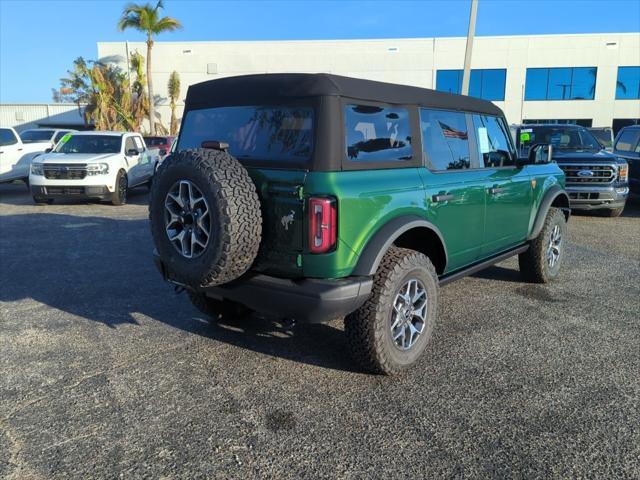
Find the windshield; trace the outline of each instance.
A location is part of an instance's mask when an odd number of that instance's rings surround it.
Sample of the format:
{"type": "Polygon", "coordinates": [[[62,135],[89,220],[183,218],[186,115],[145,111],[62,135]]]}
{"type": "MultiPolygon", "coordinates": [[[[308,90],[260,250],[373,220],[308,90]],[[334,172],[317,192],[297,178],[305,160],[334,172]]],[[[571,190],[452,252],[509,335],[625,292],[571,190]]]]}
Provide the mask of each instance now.
{"type": "Polygon", "coordinates": [[[23,143],[50,142],[55,131],[53,130],[27,130],[19,134],[23,143]]]}
{"type": "Polygon", "coordinates": [[[611,130],[605,129],[595,129],[593,130],[589,130],[604,148],[612,147],[613,142],[611,130]]]}
{"type": "Polygon", "coordinates": [[[64,136],[55,148],[55,152],[69,154],[87,154],[94,153],[98,154],[113,153],[120,153],[121,147],[122,137],[113,135],[69,135],[64,136]]]}
{"type": "Polygon", "coordinates": [[[581,127],[546,126],[521,127],[518,140],[520,149],[527,148],[537,143],[551,144],[555,150],[566,151],[597,150],[602,150],[601,146],[594,136],[586,129],[581,127]]]}
{"type": "Polygon", "coordinates": [[[184,121],[178,147],[178,151],[193,148],[200,148],[202,141],[219,141],[228,143],[230,153],[240,159],[250,159],[292,161],[309,159],[312,151],[312,125],[313,109],[304,107],[271,107],[239,106],[237,107],[222,107],[188,111],[184,121]]]}
{"type": "Polygon", "coordinates": [[[148,147],[155,146],[160,146],[167,145],[169,139],[166,137],[144,137],[145,142],[148,147]]]}

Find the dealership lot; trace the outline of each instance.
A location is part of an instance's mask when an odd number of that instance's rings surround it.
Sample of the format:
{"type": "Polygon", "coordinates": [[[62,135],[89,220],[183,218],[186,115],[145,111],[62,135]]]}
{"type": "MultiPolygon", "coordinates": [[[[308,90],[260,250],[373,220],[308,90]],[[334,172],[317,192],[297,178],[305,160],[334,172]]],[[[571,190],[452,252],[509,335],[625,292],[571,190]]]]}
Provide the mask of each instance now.
{"type": "Polygon", "coordinates": [[[521,282],[514,259],[443,288],[438,324],[432,344],[420,365],[398,379],[367,375],[353,368],[339,321],[326,325],[300,325],[289,331],[265,319],[247,318],[211,326],[191,305],[184,294],[178,296],[161,279],[152,262],[145,188],[134,191],[127,206],[71,203],[35,207],[23,185],[0,185],[0,478],[164,477],[213,478],[390,477],[583,476],[633,478],[640,477],[640,207],[630,205],[620,219],[576,214],[570,221],[571,242],[560,282],[545,287],[521,282]]]}

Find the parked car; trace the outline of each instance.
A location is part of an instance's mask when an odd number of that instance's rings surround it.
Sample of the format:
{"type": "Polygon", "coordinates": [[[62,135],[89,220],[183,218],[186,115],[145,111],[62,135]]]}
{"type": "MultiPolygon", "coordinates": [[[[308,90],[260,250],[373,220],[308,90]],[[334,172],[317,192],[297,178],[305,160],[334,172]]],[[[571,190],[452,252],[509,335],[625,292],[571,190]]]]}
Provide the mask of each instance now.
{"type": "Polygon", "coordinates": [[[300,321],[321,322],[345,316],[345,330],[354,358],[368,371],[395,374],[415,363],[427,346],[436,320],[438,287],[517,254],[523,277],[536,283],[556,280],[564,257],[569,209],[562,170],[550,159],[550,146],[533,146],[527,159],[519,160],[501,109],[488,101],[424,89],[325,74],[265,74],[218,79],[189,87],[177,148],[160,166],[150,195],[150,223],[156,249],[155,261],[165,279],[186,289],[194,306],[215,319],[221,313],[245,309],[300,321]]]}
{"type": "Polygon", "coordinates": [[[24,143],[14,128],[8,127],[4,127],[0,129],[0,183],[22,180],[27,181],[29,174],[29,169],[32,159],[44,152],[47,145],[39,143],[24,143]]]}
{"type": "Polygon", "coordinates": [[[613,129],[610,127],[590,127],[592,128],[587,128],[593,135],[603,148],[607,151],[612,151],[614,137],[613,133],[613,129]]]}
{"type": "Polygon", "coordinates": [[[160,160],[161,161],[169,154],[172,144],[176,136],[145,136],[144,138],[146,145],[150,148],[156,148],[159,150],[160,160]]]}
{"type": "Polygon", "coordinates": [[[73,129],[59,129],[37,128],[35,129],[28,129],[19,133],[20,137],[23,143],[28,144],[42,144],[42,150],[49,148],[53,148],[62,137],[68,133],[77,131],[73,129]]]}
{"type": "Polygon", "coordinates": [[[625,159],[629,166],[629,184],[631,191],[635,194],[640,195],[640,125],[626,126],[619,131],[614,143],[613,153],[625,159]]]}
{"type": "Polygon", "coordinates": [[[33,198],[36,203],[51,203],[58,198],[79,198],[109,200],[115,205],[123,205],[126,201],[128,188],[151,183],[159,157],[156,149],[151,150],[147,148],[141,135],[137,133],[109,132],[75,132],[64,135],[57,144],[54,150],[39,157],[32,163],[29,179],[33,198]]]}
{"type": "Polygon", "coordinates": [[[549,144],[553,146],[553,158],[564,172],[566,176],[566,188],[571,201],[571,208],[575,210],[599,210],[610,217],[617,217],[623,212],[629,192],[627,162],[622,158],[604,150],[596,138],[585,127],[565,124],[528,124],[514,127],[515,131],[516,145],[521,156],[526,156],[530,147],[539,143],[549,144]]]}

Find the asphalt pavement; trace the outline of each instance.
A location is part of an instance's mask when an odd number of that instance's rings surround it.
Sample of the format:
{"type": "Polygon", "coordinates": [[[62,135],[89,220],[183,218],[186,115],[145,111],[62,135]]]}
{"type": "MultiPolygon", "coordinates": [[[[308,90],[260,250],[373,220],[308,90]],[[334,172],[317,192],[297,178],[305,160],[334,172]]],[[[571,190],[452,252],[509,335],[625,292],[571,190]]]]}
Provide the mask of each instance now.
{"type": "Polygon", "coordinates": [[[423,360],[403,376],[391,378],[361,373],[349,357],[341,322],[288,328],[260,318],[237,318],[213,326],[182,296],[162,281],[152,262],[145,188],[133,192],[127,206],[74,203],[35,206],[23,185],[0,185],[0,478],[21,479],[156,478],[603,478],[640,478],[640,207],[630,205],[620,219],[575,214],[570,221],[568,254],[559,281],[547,286],[527,284],[520,279],[514,259],[442,288],[439,316],[433,339],[423,360]]]}

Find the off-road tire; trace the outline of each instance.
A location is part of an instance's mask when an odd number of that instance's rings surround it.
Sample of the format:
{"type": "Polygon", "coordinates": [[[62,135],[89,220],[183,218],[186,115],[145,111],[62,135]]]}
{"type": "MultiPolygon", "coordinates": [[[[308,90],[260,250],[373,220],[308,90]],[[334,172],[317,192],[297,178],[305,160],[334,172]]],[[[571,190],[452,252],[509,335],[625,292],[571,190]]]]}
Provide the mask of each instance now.
{"type": "Polygon", "coordinates": [[[54,200],[52,199],[47,199],[42,197],[34,196],[33,195],[33,200],[36,205],[50,205],[54,203],[54,200]]]}
{"type": "Polygon", "coordinates": [[[115,206],[120,206],[126,204],[127,198],[128,185],[128,181],[126,173],[122,170],[120,170],[116,178],[114,191],[111,195],[111,203],[115,206]],[[121,182],[124,182],[124,189],[121,183],[121,182]]]}
{"type": "Polygon", "coordinates": [[[623,213],[625,206],[617,208],[604,210],[602,212],[604,217],[618,217],[623,213]]]}
{"type": "Polygon", "coordinates": [[[229,300],[218,300],[199,293],[189,291],[188,296],[192,304],[202,313],[207,316],[207,320],[216,321],[222,319],[227,319],[234,320],[240,317],[244,317],[250,314],[251,310],[243,305],[229,300]]]}
{"type": "Polygon", "coordinates": [[[361,367],[370,372],[389,375],[398,374],[415,363],[424,351],[431,337],[436,318],[439,286],[436,270],[428,257],[416,251],[402,248],[392,247],[384,256],[375,275],[371,296],[360,308],[345,318],[345,330],[352,356],[361,367]],[[402,351],[396,347],[391,336],[390,325],[394,299],[408,278],[418,278],[423,284],[426,290],[428,299],[426,319],[424,328],[413,347],[407,351],[402,351]]]}
{"type": "Polygon", "coordinates": [[[566,247],[567,235],[567,224],[565,216],[562,210],[558,208],[551,207],[548,212],[543,225],[542,229],[536,238],[530,241],[528,250],[518,255],[519,267],[521,274],[525,280],[534,283],[549,283],[557,278],[564,259],[564,252],[566,247]],[[560,254],[557,262],[553,268],[550,267],[547,258],[547,251],[553,229],[557,224],[560,228],[560,232],[562,237],[562,241],[560,247],[560,254]]]}
{"type": "Polygon", "coordinates": [[[257,255],[261,240],[262,220],[259,198],[256,189],[247,171],[236,159],[226,152],[210,149],[195,149],[174,153],[161,164],[151,187],[149,206],[149,215],[152,234],[156,248],[167,269],[179,280],[194,287],[220,285],[231,281],[243,275],[252,265],[257,255]],[[201,191],[210,209],[210,236],[206,247],[200,255],[194,258],[188,258],[180,254],[169,241],[165,229],[165,197],[174,184],[181,180],[189,180],[201,191]]]}

